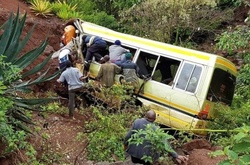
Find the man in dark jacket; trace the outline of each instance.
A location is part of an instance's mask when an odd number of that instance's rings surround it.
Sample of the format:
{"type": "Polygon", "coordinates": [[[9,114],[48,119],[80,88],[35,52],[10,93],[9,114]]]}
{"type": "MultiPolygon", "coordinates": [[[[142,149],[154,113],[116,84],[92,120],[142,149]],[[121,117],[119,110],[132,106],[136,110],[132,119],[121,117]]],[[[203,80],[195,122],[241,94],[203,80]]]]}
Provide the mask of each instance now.
{"type": "Polygon", "coordinates": [[[104,41],[101,37],[95,36],[86,35],[82,37],[83,43],[84,46],[82,47],[87,47],[85,59],[85,63],[89,63],[89,61],[91,61],[94,55],[96,61],[101,61],[103,57],[103,56],[100,54],[106,50],[107,45],[106,41],[104,41]]]}
{"type": "MultiPolygon", "coordinates": [[[[150,146],[149,148],[150,143],[146,142],[145,142],[142,144],[137,145],[135,144],[128,144],[128,141],[131,137],[135,130],[146,129],[146,126],[149,124],[153,124],[156,118],[156,114],[153,110],[149,110],[148,112],[147,110],[146,116],[145,118],[137,119],[134,122],[131,129],[130,129],[125,138],[124,143],[125,148],[127,148],[126,151],[130,156],[131,154],[131,159],[133,163],[138,163],[146,165],[151,165],[151,163],[150,162],[146,162],[143,160],[142,159],[143,156],[152,156],[151,153],[150,146]]],[[[175,152],[168,153],[180,163],[182,162],[186,162],[188,159],[187,157],[179,155],[175,152]]]]}
{"type": "Polygon", "coordinates": [[[132,62],[132,54],[130,53],[126,53],[125,55],[126,61],[122,63],[121,64],[122,74],[124,75],[125,81],[125,82],[130,83],[136,88],[137,86],[138,88],[139,83],[139,79],[137,75],[138,73],[139,68],[138,67],[136,63],[132,62]]]}

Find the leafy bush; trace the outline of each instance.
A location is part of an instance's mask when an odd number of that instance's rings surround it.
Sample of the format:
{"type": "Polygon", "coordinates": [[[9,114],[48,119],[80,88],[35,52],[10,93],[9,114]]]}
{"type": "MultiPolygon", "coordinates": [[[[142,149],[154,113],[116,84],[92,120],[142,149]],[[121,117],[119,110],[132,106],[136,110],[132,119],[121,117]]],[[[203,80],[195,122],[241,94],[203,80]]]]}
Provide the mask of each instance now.
{"type": "MultiPolygon", "coordinates": [[[[173,152],[173,150],[169,143],[168,144],[168,140],[173,139],[174,139],[174,137],[166,133],[158,126],[155,127],[155,125],[149,124],[148,124],[145,129],[146,130],[139,129],[141,130],[136,130],[134,134],[132,134],[131,138],[128,140],[129,144],[133,144],[137,145],[142,144],[145,142],[149,142],[152,148],[152,150],[151,152],[157,155],[165,156],[168,155],[168,152],[173,152]]],[[[145,161],[152,163],[155,161],[153,157],[149,156],[144,156],[141,158],[145,161]]]]}
{"type": "Polygon", "coordinates": [[[64,1],[56,0],[58,1],[51,4],[52,8],[52,11],[60,18],[64,20],[72,19],[73,18],[77,18],[81,17],[81,12],[76,11],[78,4],[70,3],[66,2],[68,1],[62,0],[64,1]]]}
{"type": "Polygon", "coordinates": [[[234,133],[234,129],[241,127],[245,125],[250,125],[250,116],[249,112],[250,102],[248,101],[246,102],[240,102],[241,106],[234,106],[230,108],[220,104],[216,104],[214,108],[217,112],[217,114],[216,118],[208,123],[208,128],[212,129],[213,131],[209,132],[212,143],[217,144],[215,145],[225,146],[229,144],[230,142],[230,137],[232,137],[234,133]]]}
{"type": "Polygon", "coordinates": [[[217,49],[225,51],[230,55],[234,55],[234,53],[238,50],[242,49],[244,50],[249,48],[250,36],[250,32],[248,27],[244,26],[239,26],[234,29],[230,29],[227,31],[226,31],[220,35],[216,38],[217,43],[216,44],[217,49]]]}
{"type": "Polygon", "coordinates": [[[0,131],[0,143],[5,144],[5,148],[2,153],[1,151],[0,154],[1,156],[5,156],[14,151],[18,149],[24,149],[27,144],[26,140],[25,142],[26,137],[26,133],[25,132],[21,130],[17,130],[16,126],[20,125],[20,121],[19,121],[12,117],[9,113],[9,109],[13,108],[13,104],[15,103],[9,99],[2,96],[6,94],[8,87],[4,85],[3,79],[4,81],[5,79],[5,83],[9,83],[16,79],[21,77],[20,74],[20,69],[10,63],[7,63],[2,60],[7,57],[3,56],[0,56],[0,131]]]}
{"type": "Polygon", "coordinates": [[[43,114],[57,113],[58,114],[66,114],[67,112],[67,108],[65,107],[61,107],[59,103],[57,102],[53,102],[49,103],[43,106],[41,106],[42,111],[43,109],[43,114]]]}
{"type": "Polygon", "coordinates": [[[1,57],[0,55],[0,81],[2,81],[2,83],[6,84],[10,84],[11,82],[16,81],[16,80],[21,78],[21,69],[19,69],[16,65],[12,65],[10,62],[6,62],[3,60],[7,57],[2,55],[1,57]]]}
{"type": "MultiPolygon", "coordinates": [[[[125,26],[130,33],[140,36],[164,42],[168,42],[172,41],[176,43],[177,40],[182,42],[191,37],[194,32],[206,32],[215,26],[213,22],[215,22],[214,16],[214,12],[216,4],[215,0],[211,1],[205,0],[191,1],[191,0],[183,2],[184,1],[168,0],[158,0],[154,1],[143,1],[137,5],[135,5],[126,11],[119,14],[121,20],[121,24],[125,26]],[[203,10],[203,13],[195,14],[199,12],[203,10]],[[184,40],[181,36],[185,36],[184,40]]],[[[216,24],[219,22],[217,18],[216,24]]]]}
{"type": "Polygon", "coordinates": [[[63,8],[59,10],[56,14],[58,17],[64,20],[74,19],[77,18],[81,17],[80,13],[75,11],[70,11],[64,8],[63,8]]]}
{"type": "Polygon", "coordinates": [[[222,156],[227,156],[227,159],[219,163],[219,165],[228,165],[235,164],[242,165],[249,164],[250,160],[250,154],[249,156],[250,150],[250,126],[245,125],[241,127],[236,129],[235,129],[233,134],[230,138],[230,143],[222,150],[218,150],[210,154],[213,156],[219,156],[224,155],[222,156]]]}
{"type": "Polygon", "coordinates": [[[65,0],[61,2],[60,0],[56,0],[58,1],[51,4],[52,6],[52,8],[53,12],[57,13],[58,12],[61,10],[67,10],[68,12],[75,11],[77,7],[77,4],[73,5],[71,3],[67,3],[65,0]]]}
{"type": "Polygon", "coordinates": [[[250,125],[250,117],[249,110],[250,102],[246,102],[240,107],[232,107],[232,108],[219,104],[219,103],[214,105],[216,106],[214,107],[217,114],[215,118],[212,122],[209,122],[209,128],[217,130],[232,130],[239,127],[243,126],[244,122],[246,125],[250,125]]]}
{"type": "Polygon", "coordinates": [[[112,162],[115,158],[110,155],[114,155],[120,159],[118,160],[124,160],[123,140],[129,127],[130,127],[132,121],[140,115],[143,111],[139,109],[130,113],[126,112],[126,113],[121,111],[113,113],[110,113],[104,109],[99,107],[91,107],[92,112],[91,117],[91,121],[85,124],[85,129],[84,131],[87,135],[89,143],[87,147],[88,159],[98,161],[108,161],[112,162]]]}
{"type": "Polygon", "coordinates": [[[83,15],[90,15],[97,10],[95,2],[87,0],[70,0],[70,4],[73,6],[76,6],[75,11],[81,13],[83,15]]]}
{"type": "Polygon", "coordinates": [[[239,74],[237,78],[236,90],[233,102],[233,104],[236,108],[238,107],[245,106],[243,105],[250,101],[250,96],[250,76],[249,78],[250,70],[250,63],[246,64],[240,69],[239,74]]]}
{"type": "Polygon", "coordinates": [[[96,7],[99,11],[103,11],[107,12],[108,15],[113,15],[117,18],[118,15],[119,17],[119,12],[123,11],[122,10],[130,8],[142,2],[141,0],[125,0],[127,1],[121,0],[110,1],[102,0],[93,0],[94,4],[95,2],[96,7]]]}
{"type": "Polygon", "coordinates": [[[230,7],[238,7],[243,4],[249,4],[249,1],[245,0],[218,0],[218,7],[219,7],[223,9],[230,7]]]}
{"type": "Polygon", "coordinates": [[[93,14],[89,15],[84,15],[80,18],[82,19],[89,22],[95,23],[102,26],[113,29],[116,29],[118,25],[116,19],[111,15],[106,14],[108,13],[101,11],[103,12],[94,12],[93,14]]]}

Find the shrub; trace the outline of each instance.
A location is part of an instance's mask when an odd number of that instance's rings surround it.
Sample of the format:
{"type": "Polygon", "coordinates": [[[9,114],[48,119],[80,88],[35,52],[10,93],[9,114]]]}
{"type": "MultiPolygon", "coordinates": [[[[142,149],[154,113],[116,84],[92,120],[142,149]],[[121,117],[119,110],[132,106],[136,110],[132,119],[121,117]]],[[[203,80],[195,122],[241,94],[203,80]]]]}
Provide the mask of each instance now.
{"type": "Polygon", "coordinates": [[[76,11],[77,7],[77,4],[68,3],[64,0],[65,1],[56,0],[58,1],[51,4],[53,13],[54,13],[60,18],[64,20],[67,20],[72,18],[76,18],[80,17],[80,12],[78,12],[76,11]]]}
{"type": "Polygon", "coordinates": [[[74,19],[77,18],[81,17],[80,13],[79,13],[75,11],[73,11],[69,12],[67,9],[63,8],[59,10],[56,14],[58,17],[64,20],[74,19]]]}
{"type": "Polygon", "coordinates": [[[40,15],[46,17],[50,15],[52,15],[51,12],[52,10],[50,2],[46,0],[33,0],[29,3],[31,3],[31,7],[30,7],[36,14],[36,16],[40,15]]]}
{"type": "Polygon", "coordinates": [[[234,29],[230,29],[227,31],[226,31],[220,35],[216,38],[217,43],[216,44],[216,48],[219,50],[225,51],[230,55],[232,56],[236,52],[241,49],[245,50],[249,48],[250,36],[250,32],[248,27],[244,26],[239,26],[234,29]]]}
{"type": "Polygon", "coordinates": [[[250,160],[250,154],[249,156],[250,148],[250,126],[245,125],[241,127],[236,129],[235,128],[233,135],[229,138],[230,143],[222,150],[218,150],[210,154],[213,156],[213,157],[222,155],[227,156],[227,159],[220,162],[219,165],[226,165],[235,164],[242,165],[249,164],[250,160]]]}
{"type": "MultiPolygon", "coordinates": [[[[148,38],[168,43],[175,42],[175,44],[179,44],[176,42],[184,42],[188,39],[191,40],[191,38],[195,32],[200,33],[206,33],[211,31],[211,27],[217,26],[220,22],[217,17],[215,22],[214,13],[216,3],[214,0],[210,1],[204,0],[187,1],[165,0],[156,0],[154,1],[142,1],[138,4],[130,8],[126,11],[120,13],[121,22],[131,33],[139,36],[148,38]]],[[[221,18],[221,16],[218,17],[221,18]]]]}
{"type": "Polygon", "coordinates": [[[154,155],[156,157],[148,156],[145,155],[141,158],[145,161],[149,161],[147,162],[153,163],[158,156],[164,156],[168,155],[168,152],[173,152],[173,150],[169,143],[168,144],[168,140],[173,139],[174,139],[174,137],[166,133],[158,126],[154,127],[156,126],[152,124],[148,124],[145,129],[146,130],[139,129],[141,130],[136,130],[132,135],[130,139],[128,140],[129,144],[133,144],[137,145],[142,144],[146,142],[150,143],[152,151],[151,151],[154,155]]]}
{"type": "Polygon", "coordinates": [[[90,122],[85,124],[85,128],[84,133],[86,133],[88,138],[89,144],[88,142],[87,151],[88,155],[87,156],[89,160],[102,161],[107,161],[111,162],[114,161],[114,157],[110,156],[113,155],[119,158],[119,160],[124,160],[123,140],[126,134],[128,127],[130,127],[131,121],[138,117],[142,111],[138,110],[130,113],[126,113],[121,111],[114,113],[110,113],[103,108],[97,107],[91,107],[91,120],[90,122]]]}
{"type": "Polygon", "coordinates": [[[102,26],[112,29],[116,29],[118,25],[116,19],[111,15],[106,14],[108,13],[101,11],[103,12],[96,12],[90,15],[84,15],[80,18],[82,19],[89,22],[95,23],[102,26]]]}

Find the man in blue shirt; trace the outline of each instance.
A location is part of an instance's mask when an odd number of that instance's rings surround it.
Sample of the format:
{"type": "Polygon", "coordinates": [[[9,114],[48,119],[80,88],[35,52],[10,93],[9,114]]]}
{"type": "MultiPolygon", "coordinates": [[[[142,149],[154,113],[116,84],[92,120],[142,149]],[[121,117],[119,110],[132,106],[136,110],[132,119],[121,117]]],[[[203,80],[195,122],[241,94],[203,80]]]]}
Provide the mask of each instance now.
{"type": "Polygon", "coordinates": [[[57,82],[62,83],[65,81],[67,81],[68,87],[69,101],[68,105],[69,111],[69,117],[73,117],[74,110],[75,106],[75,98],[76,92],[78,92],[82,90],[83,88],[87,86],[87,84],[82,81],[87,78],[89,74],[86,74],[88,75],[84,77],[78,68],[72,67],[72,65],[70,61],[66,61],[66,69],[61,75],[57,81],[57,82]]]}

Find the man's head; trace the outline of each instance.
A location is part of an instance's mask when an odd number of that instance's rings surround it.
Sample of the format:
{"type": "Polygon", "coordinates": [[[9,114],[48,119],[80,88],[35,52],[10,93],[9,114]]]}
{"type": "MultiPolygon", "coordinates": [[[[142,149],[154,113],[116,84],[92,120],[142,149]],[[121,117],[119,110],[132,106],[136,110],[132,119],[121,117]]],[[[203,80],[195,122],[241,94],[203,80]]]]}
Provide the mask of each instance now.
{"type": "Polygon", "coordinates": [[[156,113],[152,110],[150,110],[146,112],[146,119],[151,122],[154,122],[156,118],[156,113]]]}
{"type": "Polygon", "coordinates": [[[226,87],[226,85],[225,84],[221,84],[220,88],[220,92],[224,93],[223,92],[225,91],[226,87]]]}
{"type": "Polygon", "coordinates": [[[105,55],[103,58],[104,62],[106,62],[110,60],[110,59],[109,55],[105,55]]]}
{"type": "Polygon", "coordinates": [[[76,56],[78,52],[76,50],[72,50],[74,51],[71,51],[70,55],[76,56]]]}
{"type": "Polygon", "coordinates": [[[127,53],[125,54],[126,60],[131,60],[132,58],[132,54],[131,53],[127,53]]]}
{"type": "Polygon", "coordinates": [[[72,66],[72,64],[68,59],[65,63],[67,69],[68,68],[72,66]]]}
{"type": "Polygon", "coordinates": [[[121,45],[121,41],[120,40],[116,40],[115,43],[115,45],[121,45]]]}

